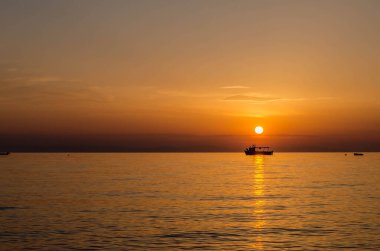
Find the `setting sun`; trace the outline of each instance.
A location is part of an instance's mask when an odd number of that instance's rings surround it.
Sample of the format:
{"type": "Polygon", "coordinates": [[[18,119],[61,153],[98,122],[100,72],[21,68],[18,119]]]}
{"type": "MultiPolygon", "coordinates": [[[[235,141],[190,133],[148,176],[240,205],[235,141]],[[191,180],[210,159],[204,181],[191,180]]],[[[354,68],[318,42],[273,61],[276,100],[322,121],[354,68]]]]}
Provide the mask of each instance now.
{"type": "Polygon", "coordinates": [[[256,126],[254,130],[256,134],[262,134],[264,130],[263,127],[259,126],[256,126]]]}

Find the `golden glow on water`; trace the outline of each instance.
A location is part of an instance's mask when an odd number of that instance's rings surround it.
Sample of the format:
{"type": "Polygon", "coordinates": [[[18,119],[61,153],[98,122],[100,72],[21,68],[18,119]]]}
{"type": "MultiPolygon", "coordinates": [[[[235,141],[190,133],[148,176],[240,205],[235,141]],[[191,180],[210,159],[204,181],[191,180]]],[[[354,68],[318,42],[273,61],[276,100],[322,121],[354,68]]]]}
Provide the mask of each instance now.
{"type": "MultiPolygon", "coordinates": [[[[253,179],[254,187],[253,185],[254,190],[253,192],[255,197],[254,204],[254,209],[253,211],[254,215],[254,219],[253,226],[256,230],[260,231],[264,228],[266,223],[265,219],[265,206],[266,202],[262,197],[266,194],[264,189],[265,185],[264,172],[264,156],[254,156],[254,175],[253,179]]],[[[264,250],[263,238],[261,237],[261,233],[255,234],[255,240],[252,247],[257,250],[264,250]]]]}
{"type": "MultiPolygon", "coordinates": [[[[263,195],[264,193],[264,156],[254,156],[254,181],[253,179],[254,185],[254,195],[258,197],[263,195]]],[[[259,202],[264,201],[260,199],[256,201],[259,202]]]]}
{"type": "Polygon", "coordinates": [[[380,155],[376,153],[366,153],[364,159],[337,153],[277,153],[273,156],[246,156],[242,153],[168,154],[69,154],[15,154],[0,159],[0,194],[2,198],[0,208],[0,232],[4,232],[2,246],[3,250],[45,249],[54,250],[91,249],[95,246],[100,249],[127,250],[286,250],[297,251],[301,246],[303,250],[350,250],[354,247],[365,247],[369,250],[377,250],[379,246],[379,177],[380,155]]]}

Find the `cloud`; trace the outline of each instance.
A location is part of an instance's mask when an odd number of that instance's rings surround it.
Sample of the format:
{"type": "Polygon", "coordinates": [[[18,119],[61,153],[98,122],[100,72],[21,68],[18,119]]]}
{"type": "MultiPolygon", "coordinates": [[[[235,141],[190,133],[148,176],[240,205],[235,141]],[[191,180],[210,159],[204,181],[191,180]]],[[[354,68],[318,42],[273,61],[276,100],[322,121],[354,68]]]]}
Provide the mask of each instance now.
{"type": "Polygon", "coordinates": [[[158,93],[156,94],[160,95],[176,97],[195,98],[210,98],[214,96],[214,95],[206,93],[201,93],[184,91],[170,90],[160,90],[156,92],[158,93]]]}
{"type": "Polygon", "coordinates": [[[219,88],[226,89],[247,89],[251,87],[240,85],[232,85],[230,86],[223,86],[219,88]]]}
{"type": "Polygon", "coordinates": [[[199,92],[187,90],[170,89],[153,87],[149,86],[151,87],[148,87],[142,88],[143,91],[148,93],[155,97],[164,97],[191,98],[208,98],[217,97],[220,99],[221,95],[213,94],[211,94],[207,92],[199,92]]]}
{"type": "Polygon", "coordinates": [[[334,99],[334,97],[323,97],[303,98],[293,98],[273,97],[262,94],[253,94],[249,95],[235,95],[227,97],[223,100],[228,101],[234,101],[251,102],[261,104],[265,103],[278,102],[293,102],[309,100],[319,100],[334,99]]]}
{"type": "Polygon", "coordinates": [[[223,100],[230,101],[246,101],[258,103],[281,102],[288,101],[301,101],[305,99],[301,98],[278,98],[262,96],[244,95],[234,95],[232,96],[227,97],[223,100]]]}
{"type": "Polygon", "coordinates": [[[53,76],[45,76],[41,75],[43,76],[38,76],[30,77],[26,80],[29,82],[38,83],[49,83],[66,82],[79,82],[76,80],[69,79],[53,76]]]}
{"type": "Polygon", "coordinates": [[[18,102],[47,103],[49,102],[70,104],[70,102],[108,102],[112,100],[114,96],[107,94],[106,89],[98,86],[89,85],[77,80],[75,80],[58,76],[53,76],[41,74],[13,71],[5,73],[0,74],[0,101],[7,103],[18,102]]]}
{"type": "Polygon", "coordinates": [[[19,70],[16,68],[6,68],[8,69],[4,69],[9,72],[15,72],[19,70]]]}

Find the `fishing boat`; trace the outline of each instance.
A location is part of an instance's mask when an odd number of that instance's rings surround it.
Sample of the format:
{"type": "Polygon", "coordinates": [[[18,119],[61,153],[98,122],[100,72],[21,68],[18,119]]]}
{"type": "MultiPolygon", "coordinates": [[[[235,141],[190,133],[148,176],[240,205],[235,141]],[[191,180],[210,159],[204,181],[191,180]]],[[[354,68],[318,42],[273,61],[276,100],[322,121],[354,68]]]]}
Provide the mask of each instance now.
{"type": "Polygon", "coordinates": [[[0,155],[9,155],[11,153],[9,152],[0,152],[0,155]]]}
{"type": "Polygon", "coordinates": [[[246,155],[273,155],[273,151],[274,152],[270,147],[266,146],[259,146],[253,145],[251,146],[246,148],[244,151],[246,155]]]}

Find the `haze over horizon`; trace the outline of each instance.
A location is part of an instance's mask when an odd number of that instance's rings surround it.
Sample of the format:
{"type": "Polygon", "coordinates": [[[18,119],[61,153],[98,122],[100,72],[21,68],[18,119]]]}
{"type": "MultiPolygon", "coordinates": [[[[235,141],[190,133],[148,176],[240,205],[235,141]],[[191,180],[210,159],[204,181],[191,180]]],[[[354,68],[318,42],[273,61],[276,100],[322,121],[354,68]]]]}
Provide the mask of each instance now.
{"type": "Polygon", "coordinates": [[[119,1],[77,0],[55,1],[40,0],[36,1],[4,0],[0,2],[0,26],[1,30],[0,51],[0,151],[238,151],[253,143],[269,145],[280,151],[380,151],[380,32],[380,1],[366,0],[303,1],[297,0],[279,1],[119,1]],[[258,125],[264,126],[264,135],[254,135],[253,128],[258,125]]]}

